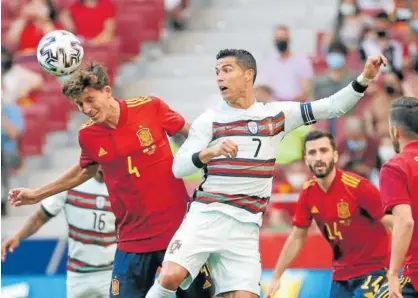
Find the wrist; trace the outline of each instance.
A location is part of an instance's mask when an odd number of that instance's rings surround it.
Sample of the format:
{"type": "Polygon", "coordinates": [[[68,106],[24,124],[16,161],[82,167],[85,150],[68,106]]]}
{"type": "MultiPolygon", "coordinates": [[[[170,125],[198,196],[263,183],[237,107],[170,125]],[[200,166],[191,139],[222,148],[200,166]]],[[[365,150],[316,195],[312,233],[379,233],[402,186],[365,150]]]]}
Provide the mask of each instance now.
{"type": "Polygon", "coordinates": [[[387,276],[394,277],[398,277],[398,270],[394,270],[390,269],[387,271],[387,276]]]}
{"type": "Polygon", "coordinates": [[[369,83],[373,80],[368,78],[362,73],[357,77],[356,81],[361,85],[365,87],[369,85],[369,83]]]}

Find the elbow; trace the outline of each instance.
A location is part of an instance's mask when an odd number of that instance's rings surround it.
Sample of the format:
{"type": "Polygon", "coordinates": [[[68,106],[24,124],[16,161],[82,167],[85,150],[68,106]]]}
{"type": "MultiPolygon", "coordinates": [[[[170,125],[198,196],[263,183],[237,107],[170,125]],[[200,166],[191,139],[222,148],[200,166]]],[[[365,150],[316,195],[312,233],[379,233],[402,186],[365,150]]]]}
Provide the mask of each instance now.
{"type": "Polygon", "coordinates": [[[402,216],[404,217],[398,217],[396,222],[394,223],[396,224],[400,227],[401,227],[402,230],[406,230],[411,231],[414,229],[414,225],[415,223],[413,218],[411,217],[406,217],[402,216]]]}

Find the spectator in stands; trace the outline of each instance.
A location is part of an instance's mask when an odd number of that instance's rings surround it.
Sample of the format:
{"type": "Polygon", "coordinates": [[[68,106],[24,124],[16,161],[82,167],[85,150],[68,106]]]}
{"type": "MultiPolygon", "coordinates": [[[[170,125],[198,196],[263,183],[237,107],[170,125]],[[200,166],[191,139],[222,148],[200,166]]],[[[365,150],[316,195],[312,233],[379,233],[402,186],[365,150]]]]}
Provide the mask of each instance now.
{"type": "Polygon", "coordinates": [[[346,138],[337,145],[337,150],[339,153],[339,166],[344,169],[350,170],[364,177],[369,177],[373,170],[376,166],[378,150],[378,147],[375,140],[367,135],[365,129],[363,120],[354,116],[350,116],[345,119],[344,128],[346,138]]]}
{"type": "Polygon", "coordinates": [[[279,100],[284,100],[305,101],[310,99],[313,74],[313,69],[308,57],[304,55],[294,54],[290,51],[290,35],[289,28],[283,25],[276,26],[274,34],[275,38],[275,43],[278,53],[274,58],[266,62],[264,67],[262,67],[257,81],[257,85],[269,85],[274,91],[275,97],[279,100]]]}
{"type": "Polygon", "coordinates": [[[56,12],[53,4],[51,0],[31,0],[26,4],[25,4],[16,20],[14,20],[9,29],[6,36],[6,42],[8,46],[15,48],[19,51],[26,53],[35,53],[39,42],[44,35],[56,29],[62,28],[56,22],[56,12]]]}
{"type": "MultiPolygon", "coordinates": [[[[348,69],[346,65],[348,51],[344,44],[336,42],[330,45],[326,58],[328,68],[325,73],[316,77],[313,82],[313,98],[318,99],[330,96],[347,85],[356,78],[356,74],[348,69]]],[[[328,120],[328,129],[331,134],[336,135],[336,119],[328,120]]]]}
{"type": "Polygon", "coordinates": [[[261,86],[257,86],[254,90],[255,94],[255,98],[260,102],[269,102],[274,101],[274,96],[272,88],[266,85],[259,85],[261,86]]]}
{"type": "Polygon", "coordinates": [[[4,209],[3,199],[7,199],[9,175],[10,171],[19,167],[20,165],[20,160],[17,141],[23,131],[23,119],[20,108],[12,102],[6,101],[2,94],[2,103],[1,108],[2,112],[1,123],[1,148],[2,190],[2,212],[4,209]]]}
{"type": "Polygon", "coordinates": [[[413,15],[409,23],[408,33],[406,38],[403,44],[403,54],[404,68],[410,69],[414,67],[414,63],[418,58],[418,10],[414,11],[413,15]]]}
{"type": "Polygon", "coordinates": [[[164,0],[166,15],[167,13],[167,17],[171,24],[174,29],[179,30],[180,30],[184,29],[185,25],[186,13],[186,9],[188,5],[189,0],[164,0]]]}
{"type": "Polygon", "coordinates": [[[2,46],[1,49],[2,74],[1,72],[2,84],[2,98],[7,102],[11,102],[26,103],[30,101],[30,96],[42,87],[43,83],[43,77],[39,74],[32,71],[22,66],[13,63],[13,57],[12,53],[2,46]]]}
{"type": "Polygon", "coordinates": [[[403,77],[402,73],[392,71],[392,72],[384,74],[383,81],[383,90],[378,90],[372,97],[370,103],[367,108],[364,115],[366,122],[366,130],[368,135],[380,138],[388,135],[389,127],[387,119],[391,106],[391,101],[403,95],[403,91],[402,84],[403,77]]]}
{"type": "Polygon", "coordinates": [[[369,17],[363,14],[362,13],[358,5],[356,0],[341,0],[337,19],[336,34],[341,41],[348,49],[353,50],[358,50],[360,45],[360,41],[363,35],[365,30],[368,26],[370,22],[369,17]]]}
{"type": "Polygon", "coordinates": [[[60,19],[64,27],[68,30],[87,40],[89,40],[95,43],[106,43],[112,40],[115,34],[115,9],[111,0],[78,0],[71,5],[68,10],[64,10],[60,15],[60,19]]]}
{"type": "Polygon", "coordinates": [[[402,30],[407,27],[410,20],[412,16],[412,10],[410,4],[410,0],[395,0],[394,2],[395,6],[393,10],[392,17],[391,17],[394,22],[393,28],[397,29],[398,30],[402,30]]]}
{"type": "Polygon", "coordinates": [[[387,13],[382,11],[376,14],[374,20],[373,29],[368,32],[365,38],[361,43],[361,47],[360,52],[363,60],[366,60],[367,57],[372,56],[378,54],[382,54],[386,56],[390,64],[384,68],[386,71],[390,71],[391,69],[395,69],[399,71],[402,69],[402,47],[400,43],[389,36],[389,31],[392,25],[392,23],[387,13]]]}
{"type": "Polygon", "coordinates": [[[393,0],[357,0],[359,6],[361,10],[366,11],[384,11],[389,12],[391,9],[393,5],[393,0]]]}

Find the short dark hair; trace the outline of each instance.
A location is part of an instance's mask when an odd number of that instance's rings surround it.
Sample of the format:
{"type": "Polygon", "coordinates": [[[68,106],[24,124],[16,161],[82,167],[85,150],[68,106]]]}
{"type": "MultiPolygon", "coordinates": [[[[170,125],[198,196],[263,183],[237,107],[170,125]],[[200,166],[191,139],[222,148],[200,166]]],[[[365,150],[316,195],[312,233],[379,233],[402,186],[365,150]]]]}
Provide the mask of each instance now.
{"type": "Polygon", "coordinates": [[[379,11],[381,12],[377,12],[375,15],[375,18],[378,19],[383,20],[387,20],[389,21],[390,19],[389,14],[384,11],[379,11]]]}
{"type": "Polygon", "coordinates": [[[336,150],[336,145],[334,137],[331,133],[326,132],[319,130],[312,130],[305,135],[303,143],[303,155],[307,154],[306,153],[306,146],[307,142],[317,140],[323,138],[328,138],[330,142],[331,146],[333,150],[336,150]]]}
{"type": "Polygon", "coordinates": [[[79,69],[74,72],[69,79],[65,81],[62,90],[64,95],[72,99],[76,99],[80,98],[85,88],[92,88],[98,90],[102,90],[105,86],[109,85],[109,81],[108,76],[105,69],[102,65],[91,63],[88,67],[79,69]]]}
{"type": "Polygon", "coordinates": [[[418,134],[418,99],[413,97],[404,97],[406,96],[395,99],[392,103],[390,115],[391,123],[397,125],[399,125],[407,136],[407,137],[416,138],[418,134]]]}
{"type": "Polygon", "coordinates": [[[256,61],[253,55],[249,52],[245,50],[241,49],[222,49],[224,50],[220,50],[216,56],[217,61],[218,60],[222,58],[229,57],[235,57],[238,65],[244,69],[250,69],[254,71],[254,74],[253,83],[255,82],[257,74],[257,68],[256,61]]]}
{"type": "Polygon", "coordinates": [[[328,49],[328,53],[331,53],[336,52],[341,53],[345,56],[347,56],[348,52],[347,48],[342,42],[336,41],[330,45],[328,49]]]}

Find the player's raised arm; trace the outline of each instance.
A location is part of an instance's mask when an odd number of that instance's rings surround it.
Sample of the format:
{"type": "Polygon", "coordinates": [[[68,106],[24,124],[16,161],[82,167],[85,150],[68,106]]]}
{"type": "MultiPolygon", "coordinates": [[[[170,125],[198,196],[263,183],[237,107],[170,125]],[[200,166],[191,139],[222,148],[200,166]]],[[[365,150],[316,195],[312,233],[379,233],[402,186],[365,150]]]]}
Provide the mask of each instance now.
{"type": "Polygon", "coordinates": [[[343,115],[351,110],[363,96],[366,89],[367,89],[369,82],[375,78],[379,71],[380,66],[388,63],[386,58],[383,55],[369,57],[362,73],[357,79],[336,93],[328,97],[305,103],[289,102],[280,102],[276,104],[279,105],[283,108],[286,116],[285,129],[288,132],[302,125],[310,125],[315,123],[319,120],[336,118],[343,115]]]}
{"type": "Polygon", "coordinates": [[[96,173],[98,168],[97,164],[90,165],[83,168],[78,164],[71,168],[61,176],[55,180],[43,186],[36,189],[23,188],[11,189],[8,196],[9,203],[13,206],[18,207],[16,206],[35,204],[44,199],[51,196],[70,189],[75,187],[83,183],[93,177],[96,173]]]}

